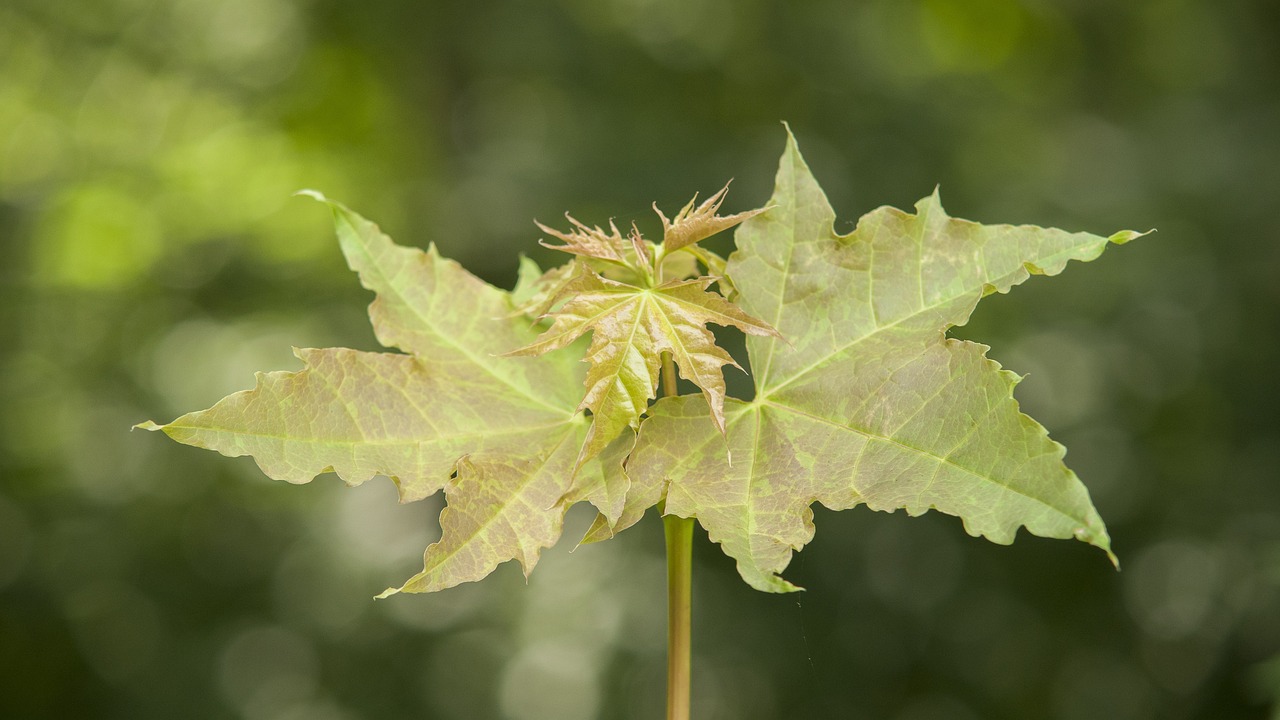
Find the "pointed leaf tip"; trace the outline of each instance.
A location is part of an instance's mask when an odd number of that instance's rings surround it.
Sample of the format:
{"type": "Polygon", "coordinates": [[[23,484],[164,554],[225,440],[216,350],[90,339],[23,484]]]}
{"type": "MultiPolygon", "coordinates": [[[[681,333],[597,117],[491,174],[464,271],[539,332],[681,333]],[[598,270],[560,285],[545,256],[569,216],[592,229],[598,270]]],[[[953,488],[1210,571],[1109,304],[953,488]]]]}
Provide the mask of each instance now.
{"type": "Polygon", "coordinates": [[[154,421],[146,420],[146,421],[136,424],[130,428],[132,430],[137,429],[141,429],[149,431],[155,431],[162,430],[163,426],[155,423],[154,421]]]}
{"type": "Polygon", "coordinates": [[[332,201],[327,198],[324,194],[317,190],[311,189],[300,189],[292,194],[296,197],[308,197],[323,203],[332,204],[332,201]]]}
{"type": "Polygon", "coordinates": [[[1144,232],[1125,230],[1115,233],[1108,237],[1109,242],[1116,245],[1123,245],[1133,240],[1156,232],[1156,229],[1152,228],[1144,232]]]}

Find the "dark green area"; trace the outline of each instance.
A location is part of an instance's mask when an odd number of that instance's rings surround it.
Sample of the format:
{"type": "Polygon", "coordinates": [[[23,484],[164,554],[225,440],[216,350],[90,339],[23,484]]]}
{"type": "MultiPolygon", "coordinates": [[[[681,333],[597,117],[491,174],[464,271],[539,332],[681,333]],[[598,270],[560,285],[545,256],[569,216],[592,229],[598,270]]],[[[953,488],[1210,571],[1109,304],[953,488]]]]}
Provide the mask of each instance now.
{"type": "MultiPolygon", "coordinates": [[[[858,215],[882,203],[906,207],[938,186],[952,216],[1093,231],[1159,228],[1159,233],[986,302],[959,335],[993,345],[992,357],[1027,377],[1017,397],[1064,445],[1110,529],[1124,572],[1083,544],[1022,537],[1010,548],[967,537],[954,517],[818,512],[818,535],[786,574],[808,592],[778,597],[753,592],[703,536],[695,553],[695,715],[699,718],[922,720],[1226,720],[1272,717],[1280,686],[1280,261],[1280,6],[1273,2],[956,0],[768,2],[761,0],[561,0],[547,3],[294,0],[7,0],[0,8],[0,671],[0,718],[533,719],[661,718],[664,680],[662,536],[653,518],[615,540],[568,553],[573,537],[549,553],[526,585],[515,568],[435,596],[370,597],[419,570],[421,550],[434,538],[438,500],[397,507],[389,482],[348,489],[331,476],[301,488],[265,480],[248,459],[229,460],[126,429],[147,417],[161,422],[252,385],[253,370],[296,369],[290,345],[376,348],[362,310],[369,298],[344,266],[323,210],[289,193],[312,186],[373,218],[403,244],[432,243],[486,279],[509,287],[521,250],[548,262],[531,220],[656,225],[651,200],[670,211],[736,177],[724,210],[736,213],[766,200],[788,120],[848,231],[858,215]]],[[[573,513],[570,536],[590,519],[573,513]]]]}

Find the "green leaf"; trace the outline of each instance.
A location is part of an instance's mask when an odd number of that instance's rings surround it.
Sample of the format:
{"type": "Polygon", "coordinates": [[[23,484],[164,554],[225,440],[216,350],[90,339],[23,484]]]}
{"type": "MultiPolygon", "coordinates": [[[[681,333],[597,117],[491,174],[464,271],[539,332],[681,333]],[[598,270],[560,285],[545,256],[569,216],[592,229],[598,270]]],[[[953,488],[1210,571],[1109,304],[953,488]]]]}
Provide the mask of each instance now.
{"type": "Polygon", "coordinates": [[[578,459],[579,465],[591,459],[628,427],[635,429],[656,392],[662,352],[670,352],[682,376],[701,387],[715,428],[723,431],[722,407],[726,396],[722,367],[737,364],[716,342],[706,323],[734,326],[752,335],[776,334],[770,326],[746,314],[719,295],[706,289],[713,279],[675,280],[650,289],[607,279],[584,267],[575,280],[564,287],[563,296],[570,298],[556,314],[553,325],[535,341],[508,354],[515,355],[540,355],[565,347],[590,331],[593,336],[586,360],[591,366],[585,381],[587,390],[579,408],[592,410],[593,422],[578,459]]]}
{"type": "Polygon", "coordinates": [[[625,528],[665,495],[665,513],[695,518],[736,562],[743,578],[757,589],[778,592],[798,589],[777,575],[813,536],[812,502],[840,511],[863,503],[874,509],[919,515],[933,508],[961,518],[968,533],[1008,544],[1022,525],[1038,536],[1081,539],[1111,554],[1109,536],[1083,485],[1062,462],[1064,451],[1037,422],[1020,413],[1011,391],[1019,378],[985,357],[984,345],[946,338],[947,328],[966,322],[979,299],[992,292],[1005,292],[1032,274],[1057,275],[1069,260],[1093,260],[1111,243],[1123,243],[1139,234],[1126,231],[1107,237],[1026,226],[986,226],[947,217],[936,193],[918,202],[915,215],[884,207],[863,216],[852,235],[840,236],[833,232],[835,214],[791,138],[782,158],[770,210],[742,225],[727,270],[744,311],[773,325],[787,342],[766,335],[747,338],[756,391],[753,402],[730,400],[724,406],[725,441],[707,424],[708,404],[698,397],[667,398],[650,409],[627,465],[631,486],[621,519],[607,524],[611,533],[625,528]],[[718,447],[726,441],[733,459],[718,447]]]}
{"type": "Polygon", "coordinates": [[[578,264],[571,262],[542,272],[534,260],[522,255],[520,259],[516,286],[511,293],[511,300],[515,308],[513,314],[531,316],[538,319],[551,310],[554,305],[561,299],[564,289],[576,276],[578,264]]]}
{"type": "Polygon", "coordinates": [[[335,349],[297,349],[303,371],[259,374],[257,386],[164,425],[139,425],[230,456],[251,455],[269,477],[301,484],[329,470],[351,485],[387,474],[407,502],[445,491],[441,541],[426,549],[423,571],[392,592],[427,592],[482,578],[510,558],[531,572],[542,550],[558,540],[568,506],[586,500],[601,512],[583,542],[605,539],[633,524],[654,504],[677,516],[697,518],[755,588],[772,591],[795,590],[778,575],[813,534],[812,503],[843,510],[858,505],[916,515],[934,509],[961,517],[968,532],[1007,544],[1022,526],[1041,536],[1078,538],[1110,552],[1109,537],[1084,488],[1062,461],[1064,450],[1019,409],[1011,394],[1018,378],[986,357],[983,345],[946,338],[948,328],[964,323],[983,295],[1007,291],[1033,274],[1057,274],[1069,260],[1090,260],[1139,234],[1125,231],[1108,238],[1036,227],[986,226],[947,217],[936,194],[918,202],[914,215],[884,207],[864,216],[850,236],[833,233],[834,213],[790,138],[768,207],[723,218],[715,215],[725,191],[664,221],[663,245],[574,222],[571,233],[556,233],[574,260],[544,273],[525,258],[512,294],[488,285],[436,253],[397,246],[371,223],[337,203],[330,204],[346,261],[376,296],[368,311],[379,342],[404,354],[335,349]],[[707,328],[709,322],[745,331],[756,391],[751,402],[726,398],[723,367],[735,364],[707,328]],[[698,395],[654,399],[663,352],[702,392],[698,395]],[[739,222],[738,250],[726,261],[695,243],[739,222]],[[585,373],[574,352],[540,356],[578,342],[590,332],[585,373]]]}
{"type": "MultiPolygon", "coordinates": [[[[528,574],[543,549],[558,540],[566,508],[577,499],[591,500],[605,516],[617,518],[625,482],[596,462],[572,473],[590,422],[576,411],[583,377],[581,366],[570,357],[532,359],[498,357],[503,351],[532,341],[538,330],[517,314],[510,295],[478,279],[430,248],[425,252],[396,245],[373,224],[339,204],[330,202],[342,250],[364,286],[377,294],[369,312],[379,342],[409,354],[372,353],[345,349],[296,350],[306,367],[300,372],[259,374],[256,388],[229,396],[207,410],[187,414],[166,425],[142,424],[178,441],[231,456],[251,455],[269,477],[301,484],[328,470],[352,486],[381,474],[393,478],[405,503],[444,489],[449,506],[441,513],[442,538],[425,552],[423,570],[397,590],[423,593],[482,578],[507,559],[517,559],[528,574]]],[[[522,268],[526,286],[536,278],[536,266],[522,268]]]]}

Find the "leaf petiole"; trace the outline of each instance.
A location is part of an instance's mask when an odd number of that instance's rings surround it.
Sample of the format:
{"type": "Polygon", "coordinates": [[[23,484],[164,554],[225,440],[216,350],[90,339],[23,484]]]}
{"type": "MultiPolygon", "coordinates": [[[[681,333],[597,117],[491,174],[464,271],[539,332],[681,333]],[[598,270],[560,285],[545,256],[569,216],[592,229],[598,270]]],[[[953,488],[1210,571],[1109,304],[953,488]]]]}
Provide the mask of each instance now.
{"type": "MultiPolygon", "coordinates": [[[[668,623],[668,657],[667,720],[690,720],[691,645],[692,545],[694,519],[666,514],[663,518],[667,561],[668,623]]],[[[670,353],[664,352],[662,356],[662,370],[663,396],[677,396],[675,364],[670,353]]]]}
{"type": "Polygon", "coordinates": [[[690,720],[691,640],[691,560],[694,519],[668,515],[663,518],[667,557],[668,597],[668,667],[667,720],[690,720]]]}

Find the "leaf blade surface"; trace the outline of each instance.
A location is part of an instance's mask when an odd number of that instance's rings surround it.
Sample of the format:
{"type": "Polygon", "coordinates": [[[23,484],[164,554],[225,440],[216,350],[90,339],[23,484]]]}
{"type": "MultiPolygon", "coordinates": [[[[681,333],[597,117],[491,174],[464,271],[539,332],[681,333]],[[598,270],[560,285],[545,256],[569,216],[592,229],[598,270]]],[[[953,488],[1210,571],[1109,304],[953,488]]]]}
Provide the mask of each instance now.
{"type": "Polygon", "coordinates": [[[426,550],[423,570],[400,589],[423,593],[482,578],[501,562],[516,558],[529,573],[542,549],[558,540],[567,507],[578,498],[592,500],[607,517],[620,513],[617,481],[604,477],[602,464],[594,462],[573,475],[574,458],[590,424],[576,409],[583,372],[571,358],[502,358],[497,353],[534,340],[539,330],[517,314],[510,294],[492,287],[430,249],[426,252],[396,245],[373,224],[337,203],[330,203],[343,252],[365,286],[377,294],[369,313],[379,341],[411,354],[373,353],[345,349],[297,350],[303,371],[259,374],[256,388],[228,396],[207,410],[189,413],[166,425],[144,423],[141,427],[163,431],[177,441],[234,456],[251,455],[269,478],[304,484],[322,472],[334,471],[348,484],[360,484],[379,474],[393,478],[405,503],[444,490],[450,506],[442,513],[442,538],[426,550]]]}
{"type": "Polygon", "coordinates": [[[797,589],[778,576],[795,552],[813,537],[812,502],[840,511],[863,503],[876,510],[904,509],[914,516],[933,509],[961,517],[967,531],[1004,544],[1012,541],[1019,527],[1047,537],[1075,537],[1111,553],[1109,536],[1083,485],[1061,461],[1065,450],[1037,423],[1020,412],[1011,392],[1019,378],[985,357],[986,346],[945,338],[947,328],[964,323],[983,295],[1007,291],[1033,274],[1057,274],[1069,260],[1095,259],[1109,243],[1123,243],[1139,234],[1126,231],[1107,237],[1026,226],[986,226],[947,217],[936,193],[918,203],[914,215],[884,207],[863,217],[852,234],[840,237],[833,230],[835,214],[790,137],[768,212],[743,223],[727,269],[743,311],[776,327],[786,343],[766,335],[746,338],[757,392],[754,402],[726,402],[727,443],[734,462],[709,449],[714,435],[691,420],[711,412],[695,398],[663,399],[650,410],[628,465],[632,498],[614,530],[635,521],[639,505],[666,496],[666,512],[697,519],[736,562],[744,579],[758,589],[777,592],[797,589]]]}

